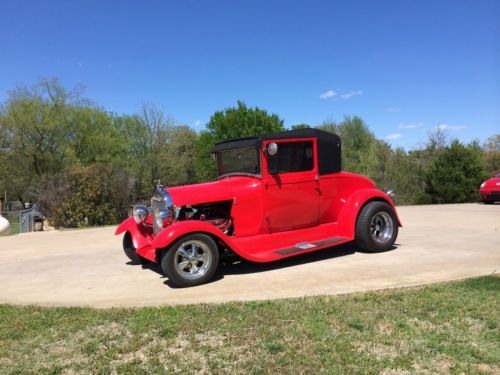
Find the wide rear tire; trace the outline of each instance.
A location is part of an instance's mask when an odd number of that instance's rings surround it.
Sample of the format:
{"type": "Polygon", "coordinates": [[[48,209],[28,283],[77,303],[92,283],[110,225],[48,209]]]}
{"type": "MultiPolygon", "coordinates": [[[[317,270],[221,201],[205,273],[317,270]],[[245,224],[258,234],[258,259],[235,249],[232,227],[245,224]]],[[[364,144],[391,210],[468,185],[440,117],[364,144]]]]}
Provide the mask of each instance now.
{"type": "Polygon", "coordinates": [[[392,249],[398,234],[398,229],[399,225],[394,211],[388,203],[378,201],[374,201],[367,204],[363,207],[358,217],[356,224],[356,233],[355,241],[357,246],[366,251],[371,252],[382,252],[392,249]]]}
{"type": "Polygon", "coordinates": [[[219,254],[216,242],[210,236],[199,233],[184,236],[168,247],[161,261],[161,267],[164,273],[175,286],[182,287],[187,287],[194,286],[206,283],[214,276],[219,264],[219,254]]]}

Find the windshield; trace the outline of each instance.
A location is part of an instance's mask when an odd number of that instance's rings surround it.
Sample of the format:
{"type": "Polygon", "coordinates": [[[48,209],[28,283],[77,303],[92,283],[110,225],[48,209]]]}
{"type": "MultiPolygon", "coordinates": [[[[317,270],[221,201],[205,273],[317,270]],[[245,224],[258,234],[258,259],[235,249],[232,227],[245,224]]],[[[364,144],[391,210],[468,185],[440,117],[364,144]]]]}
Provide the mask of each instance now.
{"type": "Polygon", "coordinates": [[[258,148],[253,147],[251,148],[240,148],[221,151],[217,153],[218,173],[219,176],[227,174],[233,174],[237,173],[248,174],[260,174],[260,161],[258,148]]]}

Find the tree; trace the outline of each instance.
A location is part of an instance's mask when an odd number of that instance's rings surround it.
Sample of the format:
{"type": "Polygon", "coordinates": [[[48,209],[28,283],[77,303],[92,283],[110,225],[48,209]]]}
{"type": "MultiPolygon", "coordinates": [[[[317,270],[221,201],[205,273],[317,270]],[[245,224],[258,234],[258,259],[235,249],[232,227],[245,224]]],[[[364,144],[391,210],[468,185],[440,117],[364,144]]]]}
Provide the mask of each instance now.
{"type": "Polygon", "coordinates": [[[96,163],[88,166],[74,166],[47,178],[43,187],[39,192],[39,202],[48,219],[50,224],[56,227],[72,227],[114,224],[122,220],[127,216],[129,197],[127,176],[124,171],[108,165],[96,163]]]}
{"type": "MultiPolygon", "coordinates": [[[[159,179],[169,186],[205,181],[215,177],[216,168],[210,152],[216,142],[228,139],[284,131],[283,121],[277,116],[257,107],[252,108],[239,101],[236,106],[214,113],[204,130],[198,134],[187,126],[176,124],[173,118],[151,104],[143,104],[138,114],[116,116],[81,96],[84,90],[78,85],[71,89],[65,88],[54,78],[40,80],[30,87],[22,86],[9,91],[7,99],[0,106],[0,192],[7,191],[8,201],[38,201],[52,213],[56,212],[60,225],[80,225],[86,216],[88,223],[112,223],[119,219],[125,210],[125,201],[134,202],[136,196],[150,196],[154,180],[159,179]],[[93,179],[102,180],[124,195],[116,196],[104,186],[96,184],[101,193],[87,185],[93,179]],[[95,216],[90,211],[93,206],[98,207],[95,216]],[[71,191],[80,191],[79,196],[73,196],[71,191]],[[113,202],[112,206],[103,203],[107,199],[113,202]]],[[[385,142],[377,139],[360,117],[351,116],[338,123],[329,118],[317,128],[340,135],[342,139],[343,169],[366,175],[382,190],[395,189],[400,204],[456,202],[476,200],[478,183],[500,168],[500,135],[492,136],[481,146],[477,140],[466,146],[456,141],[451,144],[443,127],[438,125],[429,136],[427,143],[420,149],[408,151],[393,148],[385,142]]],[[[310,127],[306,124],[296,124],[291,129],[310,127]]]]}
{"type": "Polygon", "coordinates": [[[172,117],[166,115],[156,107],[150,104],[143,104],[140,115],[127,115],[115,117],[116,125],[125,140],[127,157],[128,171],[131,178],[132,202],[138,197],[150,196],[155,180],[161,180],[163,184],[170,186],[193,183],[196,178],[195,166],[197,133],[186,125],[176,125],[172,117]]]}
{"type": "Polygon", "coordinates": [[[11,199],[16,198],[23,202],[26,198],[26,192],[35,185],[39,184],[45,175],[54,173],[58,171],[70,162],[72,154],[68,143],[71,131],[70,107],[76,107],[85,101],[80,96],[82,87],[78,86],[70,91],[61,86],[56,79],[41,79],[38,83],[30,87],[19,87],[9,92],[7,100],[0,115],[0,123],[2,142],[7,145],[2,151],[2,158],[5,163],[0,181],[2,190],[6,189],[11,199]]]}
{"type": "Polygon", "coordinates": [[[307,124],[296,124],[291,126],[291,130],[296,130],[308,128],[312,128],[312,126],[307,124]]]}
{"type": "Polygon", "coordinates": [[[228,108],[223,111],[218,111],[213,114],[206,126],[209,133],[215,141],[220,141],[229,139],[284,131],[283,122],[276,114],[268,114],[268,112],[257,107],[253,108],[249,108],[242,101],[238,101],[236,108],[232,107],[228,108]]]}
{"type": "Polygon", "coordinates": [[[332,121],[327,121],[321,124],[318,128],[325,131],[331,132],[340,136],[342,144],[342,162],[344,170],[361,173],[363,169],[362,163],[366,160],[366,154],[376,140],[374,135],[363,120],[356,116],[351,117],[346,117],[339,125],[332,121]]]}
{"type": "Polygon", "coordinates": [[[172,117],[166,115],[154,105],[147,103],[142,105],[140,118],[143,127],[145,131],[141,133],[144,137],[142,140],[145,150],[146,157],[144,166],[149,169],[150,175],[148,176],[152,181],[161,178],[160,173],[161,163],[158,157],[164,150],[168,140],[168,132],[174,125],[174,121],[172,117]]]}
{"type": "Polygon", "coordinates": [[[497,134],[488,138],[484,145],[484,149],[487,151],[496,151],[500,152],[500,134],[497,134]]]}
{"type": "Polygon", "coordinates": [[[84,107],[68,107],[68,119],[69,125],[65,137],[65,142],[67,147],[71,153],[72,163],[78,163],[86,165],[94,163],[109,163],[124,166],[126,163],[126,152],[127,142],[114,120],[113,116],[101,109],[91,106],[84,107]]]}
{"type": "MultiPolygon", "coordinates": [[[[174,119],[166,114],[155,106],[148,103],[144,103],[141,108],[140,113],[132,116],[121,116],[114,119],[116,126],[124,141],[127,157],[128,170],[131,177],[132,190],[135,196],[150,195],[155,180],[169,178],[165,173],[165,167],[164,163],[170,136],[175,125],[174,119]]],[[[175,163],[179,155],[174,153],[169,156],[169,160],[175,163]]]]}
{"type": "Polygon", "coordinates": [[[37,200],[36,193],[47,179],[64,169],[77,165],[89,165],[95,163],[104,163],[123,167],[126,163],[126,142],[115,123],[113,116],[82,97],[82,87],[77,85],[69,91],[61,85],[56,78],[51,79],[41,79],[31,87],[22,86],[10,91],[7,101],[0,109],[0,158],[2,166],[0,168],[0,190],[8,192],[9,200],[37,200]]]}
{"type": "Polygon", "coordinates": [[[218,111],[213,114],[206,126],[207,130],[200,133],[197,143],[196,168],[196,172],[198,181],[203,181],[208,179],[212,179],[215,175],[215,166],[210,157],[210,151],[215,143],[228,139],[265,134],[284,131],[283,121],[276,114],[270,114],[266,111],[258,108],[249,108],[241,101],[237,101],[237,107],[229,107],[223,111],[218,111]]]}
{"type": "Polygon", "coordinates": [[[450,138],[448,132],[444,129],[442,125],[437,125],[434,129],[428,136],[428,140],[426,145],[426,149],[434,153],[436,153],[445,148],[449,143],[450,138]]]}
{"type": "Polygon", "coordinates": [[[196,141],[197,135],[195,131],[185,125],[179,125],[171,128],[168,133],[168,141],[164,150],[160,153],[159,158],[162,166],[160,172],[160,179],[170,186],[189,184],[194,182],[196,173],[195,167],[196,147],[196,141]]]}
{"type": "Polygon", "coordinates": [[[482,158],[485,169],[490,176],[493,172],[500,171],[500,133],[488,138],[483,147],[483,153],[482,158]]]}
{"type": "Polygon", "coordinates": [[[449,146],[445,148],[432,160],[426,173],[427,192],[430,196],[432,203],[459,203],[476,201],[478,198],[478,191],[479,185],[484,177],[484,172],[481,164],[479,152],[472,145],[466,146],[462,144],[457,140],[454,140],[449,146]]]}
{"type": "Polygon", "coordinates": [[[429,198],[425,191],[425,174],[423,168],[419,165],[417,160],[412,155],[401,148],[398,148],[394,150],[392,158],[392,164],[390,168],[392,175],[392,185],[388,188],[393,188],[396,194],[398,204],[423,204],[428,202],[429,198]]]}
{"type": "Polygon", "coordinates": [[[211,151],[213,147],[216,142],[213,136],[210,132],[206,131],[201,131],[196,141],[195,170],[196,182],[203,182],[213,180],[216,176],[216,166],[214,161],[211,156],[211,151]]]}

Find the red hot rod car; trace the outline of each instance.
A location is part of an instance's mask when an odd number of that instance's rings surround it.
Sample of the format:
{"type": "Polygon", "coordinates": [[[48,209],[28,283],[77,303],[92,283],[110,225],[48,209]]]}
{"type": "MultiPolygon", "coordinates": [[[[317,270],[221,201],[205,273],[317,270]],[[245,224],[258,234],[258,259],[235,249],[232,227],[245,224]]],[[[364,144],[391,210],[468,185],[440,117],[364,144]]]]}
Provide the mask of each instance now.
{"type": "Polygon", "coordinates": [[[123,246],[125,253],[132,262],[139,263],[144,259],[159,263],[163,271],[173,284],[180,286],[194,286],[208,281],[214,274],[222,257],[236,254],[242,258],[256,262],[268,262],[333,246],[355,240],[357,246],[371,252],[384,251],[393,247],[400,224],[393,202],[387,194],[377,189],[373,182],[363,176],[341,171],[341,149],[339,136],[315,129],[302,129],[266,135],[230,140],[216,144],[212,151],[217,162],[218,179],[213,182],[166,188],[158,185],[151,201],[151,207],[135,206],[131,217],[124,221],[116,230],[116,235],[124,233],[123,246]]]}

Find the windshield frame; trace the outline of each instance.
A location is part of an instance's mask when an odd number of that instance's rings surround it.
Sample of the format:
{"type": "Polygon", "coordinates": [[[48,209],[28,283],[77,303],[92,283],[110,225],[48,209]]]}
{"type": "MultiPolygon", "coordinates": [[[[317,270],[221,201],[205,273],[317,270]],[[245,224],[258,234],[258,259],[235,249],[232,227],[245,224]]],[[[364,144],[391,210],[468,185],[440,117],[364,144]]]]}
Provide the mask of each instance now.
{"type": "Polygon", "coordinates": [[[251,146],[249,147],[242,147],[234,148],[222,151],[214,152],[215,156],[217,165],[217,179],[218,179],[230,176],[246,176],[262,178],[262,156],[261,147],[257,146],[251,146]],[[251,149],[256,151],[258,159],[259,173],[242,172],[232,172],[220,174],[221,166],[221,153],[236,150],[242,150],[244,149],[251,149]]]}

